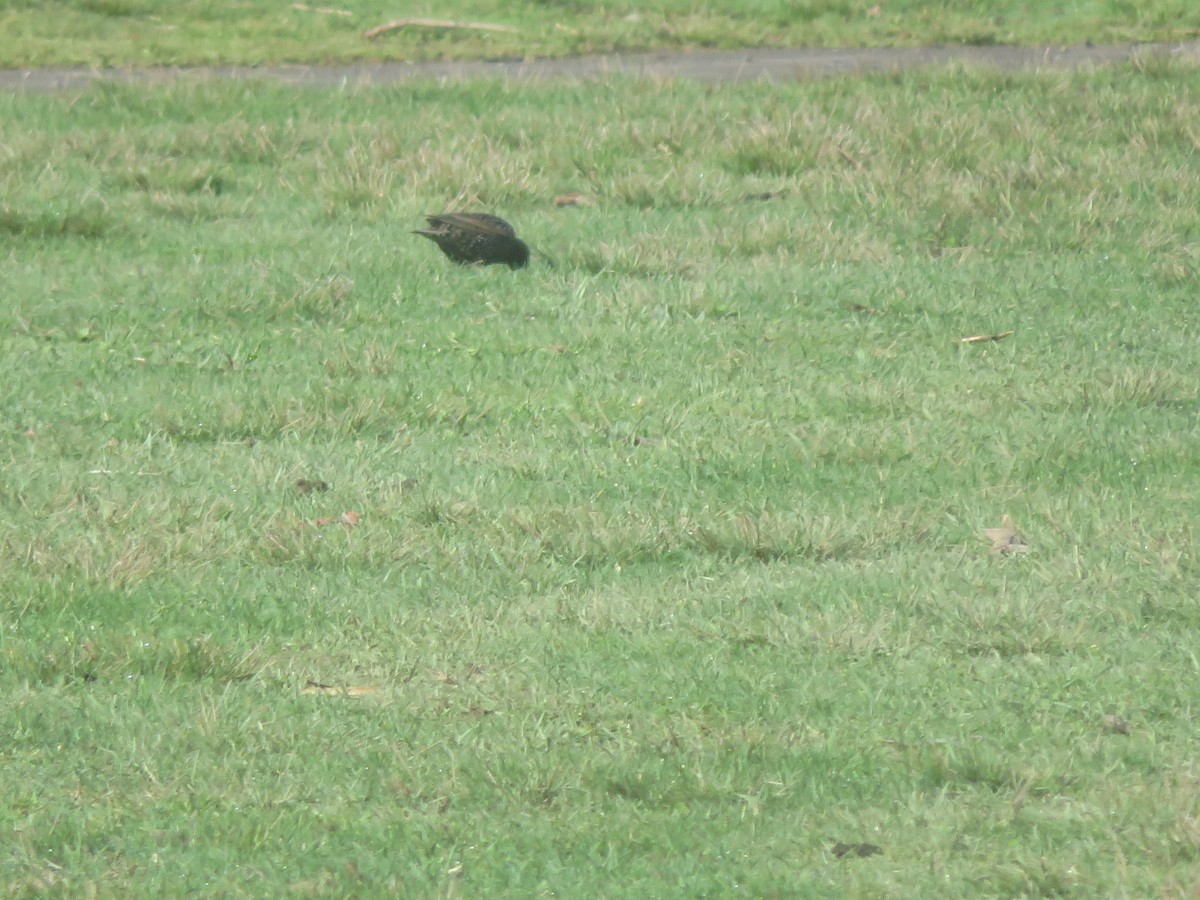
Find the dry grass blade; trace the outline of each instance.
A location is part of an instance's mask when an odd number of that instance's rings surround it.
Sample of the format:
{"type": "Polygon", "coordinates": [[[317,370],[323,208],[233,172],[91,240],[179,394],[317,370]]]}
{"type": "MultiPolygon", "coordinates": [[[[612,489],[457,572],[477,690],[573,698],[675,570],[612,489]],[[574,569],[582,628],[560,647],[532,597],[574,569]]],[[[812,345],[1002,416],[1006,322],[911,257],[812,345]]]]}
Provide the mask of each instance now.
{"type": "Polygon", "coordinates": [[[326,15],[334,15],[348,17],[353,15],[352,11],[322,7],[312,7],[299,3],[292,3],[291,8],[298,11],[309,12],[326,15]]]}
{"type": "Polygon", "coordinates": [[[336,517],[321,517],[313,520],[312,525],[316,527],[324,527],[330,525],[340,524],[351,527],[358,526],[360,519],[359,514],[353,511],[347,511],[336,517]]]}
{"type": "Polygon", "coordinates": [[[381,691],[381,687],[376,685],[340,686],[322,683],[309,680],[300,693],[307,695],[323,695],[353,698],[375,695],[381,691]]]}
{"type": "Polygon", "coordinates": [[[371,39],[392,31],[410,27],[418,28],[463,29],[511,33],[519,33],[518,29],[508,26],[493,24],[434,19],[406,18],[392,21],[382,25],[371,28],[364,32],[364,38],[371,39]]]}
{"type": "Polygon", "coordinates": [[[992,334],[979,334],[959,339],[963,343],[977,343],[992,342],[1002,340],[1014,334],[1013,330],[992,334]]]}

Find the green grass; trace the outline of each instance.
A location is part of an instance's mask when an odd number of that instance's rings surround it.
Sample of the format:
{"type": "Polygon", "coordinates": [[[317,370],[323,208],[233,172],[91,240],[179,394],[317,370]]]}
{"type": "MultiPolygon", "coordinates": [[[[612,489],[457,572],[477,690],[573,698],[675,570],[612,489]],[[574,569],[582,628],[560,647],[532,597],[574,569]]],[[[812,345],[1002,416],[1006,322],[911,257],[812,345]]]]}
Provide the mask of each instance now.
{"type": "Polygon", "coordinates": [[[1200,34],[1200,8],[1186,0],[1087,0],[1037,3],[1015,0],[964,3],[945,0],[830,0],[697,3],[692,0],[605,3],[545,2],[397,4],[383,0],[352,0],[295,4],[273,0],[245,0],[236,4],[189,1],[168,4],[149,0],[67,0],[34,2],[0,3],[0,27],[7,38],[0,46],[0,67],[306,62],[554,57],[633,50],[799,46],[1057,43],[1195,40],[1200,34]],[[363,32],[399,18],[422,18],[504,26],[508,32],[418,27],[397,30],[368,41],[363,32]]]}
{"type": "Polygon", "coordinates": [[[0,661],[3,804],[0,880],[7,894],[477,896],[1184,896],[1196,890],[1200,842],[1196,716],[1200,388],[1196,383],[1200,74],[1155,59],[1100,73],[1005,76],[961,70],[790,85],[413,83],[393,90],[328,92],[188,81],[154,91],[102,84],[80,95],[0,96],[1,454],[0,661]],[[441,208],[492,209],[560,263],[516,272],[454,268],[410,229],[441,208]],[[990,555],[982,530],[1012,515],[1032,550],[1010,558],[990,555]],[[834,858],[834,841],[877,843],[881,856],[834,858]],[[357,698],[304,692],[309,681],[367,691],[357,698]],[[551,198],[575,190],[592,205],[556,208],[551,198]],[[1006,341],[970,345],[961,337],[1012,330],[1006,341]],[[311,524],[353,510],[359,526],[311,524]],[[1108,714],[1129,720],[1129,735],[1104,728],[1108,714]]]}

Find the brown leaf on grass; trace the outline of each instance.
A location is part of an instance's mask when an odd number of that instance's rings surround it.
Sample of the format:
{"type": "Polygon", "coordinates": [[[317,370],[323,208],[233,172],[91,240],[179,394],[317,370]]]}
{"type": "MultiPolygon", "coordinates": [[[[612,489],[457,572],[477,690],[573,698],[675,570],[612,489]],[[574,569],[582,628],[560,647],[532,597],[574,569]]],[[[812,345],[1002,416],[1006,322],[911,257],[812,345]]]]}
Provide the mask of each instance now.
{"type": "Polygon", "coordinates": [[[837,858],[842,858],[847,856],[868,857],[874,855],[883,853],[883,849],[877,845],[868,842],[852,843],[837,842],[832,846],[831,851],[837,858]]]}
{"type": "Polygon", "coordinates": [[[369,696],[379,693],[381,688],[375,685],[339,686],[309,680],[300,693],[308,695],[326,695],[353,698],[369,696]]]}
{"type": "Polygon", "coordinates": [[[1014,334],[1012,330],[993,334],[979,334],[967,337],[961,338],[959,342],[966,343],[975,343],[990,342],[1002,340],[1014,334]]]}
{"type": "Polygon", "coordinates": [[[583,194],[579,192],[570,192],[555,197],[553,202],[556,207],[564,207],[582,205],[592,205],[591,201],[583,194]]]}
{"type": "Polygon", "coordinates": [[[299,493],[303,494],[307,494],[315,492],[323,492],[328,491],[330,486],[325,480],[302,478],[295,481],[295,486],[299,493]]]}
{"type": "Polygon", "coordinates": [[[1110,714],[1104,716],[1102,720],[1103,727],[1108,731],[1117,734],[1127,735],[1131,733],[1131,725],[1129,721],[1118,715],[1110,714]]]}
{"type": "Polygon", "coordinates": [[[1030,548],[1023,537],[1016,529],[1010,516],[1006,514],[1002,519],[1001,527],[984,529],[985,536],[991,543],[991,552],[1002,555],[1028,552],[1030,548]]]}

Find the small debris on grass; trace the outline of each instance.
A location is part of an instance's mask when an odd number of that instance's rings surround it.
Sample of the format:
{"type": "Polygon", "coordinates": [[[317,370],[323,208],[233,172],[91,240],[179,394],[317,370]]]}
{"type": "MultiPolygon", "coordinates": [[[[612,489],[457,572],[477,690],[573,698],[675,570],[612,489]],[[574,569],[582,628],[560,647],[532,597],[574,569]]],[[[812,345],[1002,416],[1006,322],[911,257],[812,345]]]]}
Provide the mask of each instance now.
{"type": "Polygon", "coordinates": [[[979,334],[967,337],[961,338],[959,342],[966,343],[978,343],[1000,341],[1014,334],[1013,330],[991,334],[979,334]]]}
{"type": "Polygon", "coordinates": [[[877,316],[883,315],[882,311],[870,306],[855,302],[847,303],[847,307],[851,312],[867,314],[877,316]]]}
{"type": "Polygon", "coordinates": [[[834,144],[833,146],[838,155],[846,162],[860,169],[863,167],[861,162],[841,146],[834,144]]]}
{"type": "Polygon", "coordinates": [[[308,494],[316,492],[325,492],[329,490],[330,486],[325,480],[302,478],[295,482],[296,489],[302,494],[308,494]]]}
{"type": "Polygon", "coordinates": [[[1000,528],[984,528],[985,537],[991,542],[991,552],[1000,555],[1023,553],[1028,552],[1030,548],[1025,539],[1016,529],[1011,517],[1005,513],[1000,528]]]}
{"type": "Polygon", "coordinates": [[[1127,735],[1131,733],[1131,725],[1128,720],[1118,715],[1112,714],[1104,716],[1102,720],[1103,727],[1108,731],[1116,734],[1127,735]]]}
{"type": "Polygon", "coordinates": [[[883,853],[883,849],[879,846],[868,842],[852,843],[837,842],[832,846],[831,851],[837,858],[843,858],[849,856],[855,856],[863,858],[883,853]]]}
{"type": "Polygon", "coordinates": [[[744,202],[762,202],[769,201],[784,196],[786,192],[782,190],[769,190],[771,191],[755,192],[745,194],[740,198],[744,202]]]}
{"type": "Polygon", "coordinates": [[[373,695],[379,693],[381,688],[375,685],[339,686],[308,680],[300,693],[310,695],[328,695],[354,698],[373,695]]]}

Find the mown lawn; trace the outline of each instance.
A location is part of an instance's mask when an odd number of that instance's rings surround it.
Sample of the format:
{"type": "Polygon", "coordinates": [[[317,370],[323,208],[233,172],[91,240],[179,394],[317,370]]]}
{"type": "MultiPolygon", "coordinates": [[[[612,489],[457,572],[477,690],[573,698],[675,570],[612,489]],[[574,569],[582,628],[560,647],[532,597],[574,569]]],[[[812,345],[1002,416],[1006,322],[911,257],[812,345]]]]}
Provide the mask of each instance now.
{"type": "Polygon", "coordinates": [[[1200,456],[1196,376],[1200,74],[1155,59],[1106,72],[1009,76],[960,70],[786,85],[412,83],[390,90],[298,91],[262,84],[188,83],[150,90],[100,84],[84,94],[0,97],[0,411],[0,523],[2,882],[7,893],[424,896],[1186,896],[1200,888],[1196,527],[1200,456]],[[520,270],[456,268],[411,230],[440,209],[490,209],[559,263],[520,270]],[[1008,515],[1024,539],[999,554],[984,534],[1008,515]]]}

